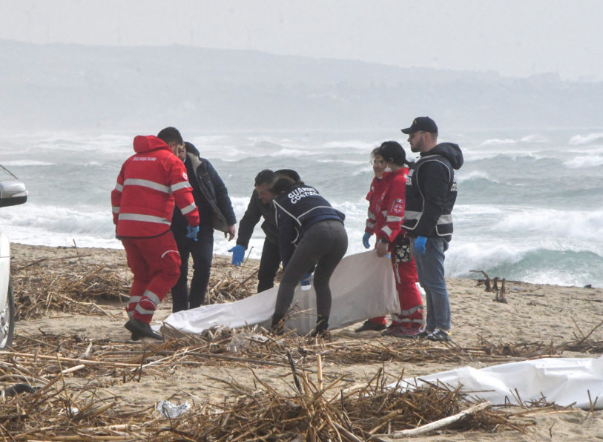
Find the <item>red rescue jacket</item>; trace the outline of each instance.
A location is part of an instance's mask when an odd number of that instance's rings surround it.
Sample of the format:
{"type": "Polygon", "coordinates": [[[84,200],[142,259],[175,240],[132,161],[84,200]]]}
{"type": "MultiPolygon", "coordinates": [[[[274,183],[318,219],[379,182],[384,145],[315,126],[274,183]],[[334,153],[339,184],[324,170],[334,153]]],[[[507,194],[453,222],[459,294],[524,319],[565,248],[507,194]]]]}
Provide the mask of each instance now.
{"type": "Polygon", "coordinates": [[[382,180],[382,184],[384,188],[380,197],[377,202],[376,211],[377,218],[374,230],[375,235],[380,239],[386,239],[389,243],[393,243],[396,238],[401,232],[406,233],[401,229],[401,225],[404,219],[405,197],[405,190],[407,177],[409,170],[406,166],[394,172],[384,172],[382,180]]]}
{"type": "Polygon", "coordinates": [[[125,161],[117,178],[117,184],[111,195],[113,210],[113,220],[116,225],[117,237],[134,237],[139,238],[159,236],[169,230],[175,203],[179,207],[192,227],[199,226],[199,214],[193,198],[192,188],[188,181],[185,165],[172,151],[165,142],[154,136],[136,136],[133,143],[136,154],[125,161]]]}
{"type": "Polygon", "coordinates": [[[385,189],[385,185],[383,179],[374,177],[371,184],[370,189],[366,197],[366,200],[369,201],[369,206],[368,210],[366,223],[365,232],[374,233],[375,226],[377,221],[377,205],[385,189]]]}

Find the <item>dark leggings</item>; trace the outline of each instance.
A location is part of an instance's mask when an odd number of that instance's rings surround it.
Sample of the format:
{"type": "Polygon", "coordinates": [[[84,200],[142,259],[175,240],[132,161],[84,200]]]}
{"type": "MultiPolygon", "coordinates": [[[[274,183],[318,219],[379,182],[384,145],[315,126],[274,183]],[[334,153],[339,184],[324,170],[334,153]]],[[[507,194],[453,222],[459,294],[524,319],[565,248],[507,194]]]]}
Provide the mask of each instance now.
{"type": "Polygon", "coordinates": [[[313,225],[307,230],[294,252],[285,270],[279,287],[275,309],[274,318],[278,319],[282,318],[291,305],[296,287],[305,273],[316,264],[313,283],[316,295],[317,314],[324,318],[329,318],[331,307],[331,293],[329,282],[334,270],[345,254],[348,246],[348,238],[343,224],[335,220],[325,220],[313,225]]]}

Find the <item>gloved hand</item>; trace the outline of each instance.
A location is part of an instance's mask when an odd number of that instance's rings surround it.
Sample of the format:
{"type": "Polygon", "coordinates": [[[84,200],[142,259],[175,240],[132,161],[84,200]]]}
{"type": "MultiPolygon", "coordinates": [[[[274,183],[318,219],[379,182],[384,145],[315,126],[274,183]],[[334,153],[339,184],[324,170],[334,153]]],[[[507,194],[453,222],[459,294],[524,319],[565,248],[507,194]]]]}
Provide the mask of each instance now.
{"type": "Polygon", "coordinates": [[[426,244],[427,238],[422,236],[418,236],[415,240],[414,245],[414,249],[416,253],[420,254],[424,254],[426,251],[426,244]]]}
{"type": "Polygon", "coordinates": [[[240,266],[241,266],[244,260],[245,250],[245,248],[241,245],[237,245],[227,251],[233,253],[232,259],[232,263],[235,267],[240,266]]]}
{"type": "Polygon", "coordinates": [[[307,287],[309,288],[311,285],[311,279],[312,273],[308,273],[304,274],[300,281],[300,284],[302,288],[307,287]]]}
{"type": "Polygon", "coordinates": [[[366,249],[370,249],[370,245],[369,240],[372,234],[369,232],[365,232],[362,239],[363,244],[366,249]]]}
{"type": "Polygon", "coordinates": [[[195,241],[198,241],[197,236],[197,235],[199,231],[199,226],[193,227],[192,228],[189,224],[187,227],[187,232],[186,237],[195,241]]]}

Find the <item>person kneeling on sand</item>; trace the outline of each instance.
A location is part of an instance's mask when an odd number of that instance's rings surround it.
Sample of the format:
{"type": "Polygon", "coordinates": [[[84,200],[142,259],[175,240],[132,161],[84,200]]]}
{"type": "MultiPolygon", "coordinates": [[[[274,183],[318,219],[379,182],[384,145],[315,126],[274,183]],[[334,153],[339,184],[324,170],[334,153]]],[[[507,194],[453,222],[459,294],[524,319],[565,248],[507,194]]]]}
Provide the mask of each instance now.
{"type": "Polygon", "coordinates": [[[289,177],[282,176],[271,186],[271,191],[275,197],[274,202],[278,212],[279,246],[284,269],[283,277],[279,286],[272,322],[272,330],[278,333],[282,331],[284,317],[292,302],[295,288],[309,269],[316,265],[314,275],[314,286],[316,294],[317,324],[311,336],[328,336],[328,324],[331,308],[331,292],[329,284],[333,272],[347,251],[348,239],[344,226],[345,215],[332,207],[328,201],[320,195],[316,189],[301,183],[297,183],[289,177]]]}

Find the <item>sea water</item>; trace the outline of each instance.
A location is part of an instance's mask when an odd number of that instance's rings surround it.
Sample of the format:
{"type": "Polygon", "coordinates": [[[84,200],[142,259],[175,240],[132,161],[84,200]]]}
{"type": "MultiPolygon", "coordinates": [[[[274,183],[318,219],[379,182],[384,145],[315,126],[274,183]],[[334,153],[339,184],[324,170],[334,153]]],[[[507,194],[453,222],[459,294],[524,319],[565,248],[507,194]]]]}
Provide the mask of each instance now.
{"type": "MultiPolygon", "coordinates": [[[[466,164],[456,174],[459,192],[454,211],[454,236],[446,256],[446,275],[452,277],[481,277],[475,270],[483,270],[491,276],[536,283],[603,287],[603,131],[592,130],[505,131],[453,131],[440,134],[440,141],[457,142],[463,151],[466,164]]],[[[136,133],[46,132],[12,133],[0,133],[0,162],[26,183],[30,197],[25,205],[0,209],[0,226],[14,242],[51,246],[120,248],[121,244],[115,237],[111,211],[110,194],[123,161],[133,153],[132,140],[136,133]]],[[[348,255],[364,251],[361,240],[367,211],[366,193],[373,175],[369,159],[370,151],[384,140],[398,140],[406,148],[408,158],[414,159],[404,135],[397,131],[354,131],[286,132],[282,131],[186,133],[187,137],[216,168],[227,186],[238,220],[243,216],[253,189],[254,177],[262,169],[292,168],[298,171],[305,182],[315,187],[337,208],[346,214],[346,227],[350,241],[348,255]]],[[[259,258],[264,236],[258,223],[251,241],[250,257],[259,258]]],[[[215,233],[215,253],[225,255],[234,242],[227,242],[219,231],[215,233]]]]}

